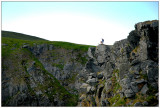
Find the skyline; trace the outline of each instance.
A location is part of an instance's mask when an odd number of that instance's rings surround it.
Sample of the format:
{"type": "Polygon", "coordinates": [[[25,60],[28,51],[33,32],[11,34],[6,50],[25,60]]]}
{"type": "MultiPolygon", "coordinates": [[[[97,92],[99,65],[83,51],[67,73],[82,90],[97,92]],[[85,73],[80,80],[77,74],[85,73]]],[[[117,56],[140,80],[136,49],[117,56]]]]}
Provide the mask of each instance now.
{"type": "Polygon", "coordinates": [[[49,40],[54,41],[63,41],[75,43],[79,44],[96,45],[100,42],[101,38],[104,38],[104,44],[111,45],[116,41],[118,41],[127,38],[129,32],[133,30],[136,23],[141,22],[148,20],[158,20],[158,2],[118,2],[107,2],[109,1],[101,2],[6,2],[2,1],[2,30],[17,32],[30,35],[35,36],[49,40]]]}

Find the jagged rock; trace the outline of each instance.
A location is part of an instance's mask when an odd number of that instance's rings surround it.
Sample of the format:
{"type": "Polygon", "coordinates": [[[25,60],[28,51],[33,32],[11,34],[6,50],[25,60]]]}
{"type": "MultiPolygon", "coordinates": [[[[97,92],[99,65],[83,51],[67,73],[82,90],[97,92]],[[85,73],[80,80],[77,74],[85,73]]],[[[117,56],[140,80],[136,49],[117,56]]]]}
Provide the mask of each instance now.
{"type": "Polygon", "coordinates": [[[90,93],[91,89],[91,86],[88,86],[87,89],[87,93],[90,93]]]}
{"type": "Polygon", "coordinates": [[[127,89],[127,91],[126,89],[124,93],[127,98],[133,97],[135,94],[132,90],[133,89],[127,89]]]}
{"type": "Polygon", "coordinates": [[[99,73],[97,77],[98,79],[102,79],[103,77],[103,73],[99,73]]]}
{"type": "Polygon", "coordinates": [[[79,99],[80,102],[84,99],[86,98],[84,94],[83,93],[79,99]]]}
{"type": "Polygon", "coordinates": [[[109,106],[110,104],[110,102],[106,99],[104,100],[102,100],[101,105],[104,106],[109,106]]]}
{"type": "Polygon", "coordinates": [[[89,85],[90,84],[83,83],[80,87],[80,91],[83,92],[87,92],[87,88],[89,85]]]}
{"type": "MultiPolygon", "coordinates": [[[[63,106],[69,104],[67,100],[72,100],[69,95],[60,95],[61,93],[56,92],[52,93],[56,87],[50,87],[56,82],[55,77],[60,83],[56,84],[57,86],[60,85],[66,87],[62,91],[66,89],[71,93],[76,95],[81,94],[79,99],[80,103],[80,106],[84,106],[82,104],[84,101],[84,105],[95,106],[97,105],[102,106],[110,106],[109,102],[106,98],[112,98],[118,94],[115,93],[119,93],[121,98],[132,98],[132,101],[128,105],[133,105],[134,99],[136,99],[136,93],[140,92],[146,97],[148,89],[147,84],[151,85],[154,89],[158,90],[158,71],[159,67],[158,62],[158,53],[159,49],[158,42],[158,21],[151,21],[147,22],[141,22],[135,25],[135,30],[131,31],[126,39],[119,41],[115,42],[115,44],[111,46],[107,45],[99,45],[96,47],[92,47],[88,49],[88,52],[71,49],[67,49],[58,47],[47,43],[43,44],[39,44],[35,43],[31,46],[29,44],[25,43],[21,46],[20,50],[23,48],[27,48],[31,53],[33,59],[31,61],[27,54],[13,54],[15,57],[15,61],[10,61],[11,57],[8,60],[7,57],[2,57],[2,106],[16,106],[20,105],[27,106],[63,106]],[[19,69],[15,69],[12,63],[15,63],[18,68],[19,69]],[[51,78],[52,74],[55,78],[51,78]],[[86,61],[82,64],[81,61],[86,61]],[[48,73],[48,75],[44,74],[48,73]]],[[[145,101],[143,103],[138,102],[133,106],[147,106],[153,104],[149,102],[145,101]]],[[[12,50],[18,47],[19,45],[13,44],[12,50]]],[[[5,43],[2,42],[3,48],[7,48],[5,43]]],[[[117,104],[114,101],[112,105],[117,104]]],[[[158,101],[158,94],[156,94],[157,99],[158,101]]]]}
{"type": "Polygon", "coordinates": [[[140,102],[136,102],[134,105],[135,107],[140,106],[142,106],[142,103],[140,102]]]}
{"type": "Polygon", "coordinates": [[[99,45],[98,45],[95,51],[95,55],[98,62],[98,63],[102,64],[105,63],[107,57],[111,56],[110,55],[109,52],[110,54],[110,46],[105,45],[101,44],[99,45]]]}
{"type": "Polygon", "coordinates": [[[143,79],[135,81],[137,84],[144,83],[148,82],[147,81],[143,79]]]}
{"type": "Polygon", "coordinates": [[[150,104],[146,101],[145,101],[141,104],[144,106],[148,106],[150,104]]]}
{"type": "Polygon", "coordinates": [[[93,78],[92,77],[92,76],[88,76],[88,80],[93,78]]]}
{"type": "Polygon", "coordinates": [[[86,81],[89,85],[94,86],[96,83],[97,85],[97,78],[94,78],[90,79],[86,81]]]}
{"type": "Polygon", "coordinates": [[[90,73],[89,76],[93,76],[91,77],[96,78],[97,76],[97,74],[95,73],[90,73]]]}
{"type": "Polygon", "coordinates": [[[119,93],[121,98],[125,97],[124,96],[124,93],[122,92],[119,93]]]}
{"type": "Polygon", "coordinates": [[[131,86],[132,90],[136,93],[140,90],[139,89],[136,82],[131,82],[131,86]]]}
{"type": "Polygon", "coordinates": [[[49,45],[49,50],[53,50],[54,46],[53,48],[53,45],[49,45]]]}
{"type": "Polygon", "coordinates": [[[93,73],[101,71],[101,69],[99,65],[94,63],[94,59],[90,59],[87,63],[86,65],[86,69],[91,72],[93,73]]]}
{"type": "Polygon", "coordinates": [[[93,58],[94,56],[95,51],[95,47],[91,47],[89,48],[87,53],[90,58],[93,58]]]}
{"type": "Polygon", "coordinates": [[[147,84],[145,84],[141,90],[142,95],[143,94],[146,94],[149,89],[147,86],[147,84]]]}
{"type": "Polygon", "coordinates": [[[112,84],[111,80],[107,80],[105,84],[105,89],[107,92],[110,88],[111,90],[112,84]]]}
{"type": "MultiPolygon", "coordinates": [[[[135,48],[137,46],[140,39],[140,37],[136,31],[134,30],[130,32],[128,37],[127,38],[127,39],[129,42],[132,48],[135,48]]],[[[138,28],[139,30],[139,27],[138,28]]]]}
{"type": "Polygon", "coordinates": [[[125,74],[127,74],[130,67],[128,63],[121,63],[119,67],[119,72],[120,80],[123,79],[125,74]]]}
{"type": "Polygon", "coordinates": [[[92,85],[91,89],[90,89],[93,94],[96,90],[97,89],[93,86],[92,85]]]}
{"type": "Polygon", "coordinates": [[[114,67],[115,67],[113,63],[111,62],[107,62],[106,65],[105,69],[101,72],[104,73],[105,78],[107,78],[107,79],[112,75],[114,67]]]}
{"type": "Polygon", "coordinates": [[[155,95],[157,98],[158,101],[159,99],[159,93],[156,93],[155,95]]]}

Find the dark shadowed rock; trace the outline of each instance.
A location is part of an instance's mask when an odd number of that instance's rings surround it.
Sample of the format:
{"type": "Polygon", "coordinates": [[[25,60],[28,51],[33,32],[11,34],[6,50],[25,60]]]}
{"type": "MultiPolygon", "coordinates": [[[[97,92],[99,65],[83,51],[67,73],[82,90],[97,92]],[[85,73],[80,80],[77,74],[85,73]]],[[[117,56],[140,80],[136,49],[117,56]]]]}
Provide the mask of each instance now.
{"type": "Polygon", "coordinates": [[[146,83],[141,90],[142,95],[143,94],[146,94],[149,89],[146,83]]]}
{"type": "Polygon", "coordinates": [[[142,106],[142,103],[140,102],[136,102],[134,105],[135,107],[142,106]]]}

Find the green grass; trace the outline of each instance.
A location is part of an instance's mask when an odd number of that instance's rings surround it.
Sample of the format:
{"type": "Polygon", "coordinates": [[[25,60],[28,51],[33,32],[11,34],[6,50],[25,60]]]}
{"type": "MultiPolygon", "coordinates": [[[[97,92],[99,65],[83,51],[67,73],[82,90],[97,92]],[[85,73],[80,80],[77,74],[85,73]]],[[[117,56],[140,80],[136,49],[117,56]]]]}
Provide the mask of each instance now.
{"type": "Polygon", "coordinates": [[[33,46],[35,44],[44,44],[53,45],[54,47],[67,49],[68,50],[82,51],[84,52],[88,51],[88,48],[91,47],[96,47],[94,46],[88,45],[84,45],[72,43],[66,42],[56,41],[52,41],[38,40],[34,41],[36,40],[31,41],[29,40],[16,39],[7,37],[2,37],[2,43],[5,44],[9,45],[4,47],[12,47],[19,48],[23,46],[24,44],[25,43],[29,45],[29,46],[33,46]]]}
{"type": "Polygon", "coordinates": [[[63,70],[64,66],[63,64],[52,63],[52,64],[53,67],[57,67],[62,70],[63,70]]]}
{"type": "Polygon", "coordinates": [[[67,42],[55,41],[54,41],[50,42],[50,43],[57,47],[67,49],[69,49],[67,50],[71,49],[79,51],[88,51],[89,46],[90,47],[94,47],[96,46],[86,45],[78,44],[67,42]]]}
{"type": "Polygon", "coordinates": [[[32,41],[35,40],[33,41],[38,40],[46,40],[35,36],[32,36],[20,33],[13,32],[7,31],[1,31],[2,37],[14,38],[17,39],[28,40],[32,41]]]}

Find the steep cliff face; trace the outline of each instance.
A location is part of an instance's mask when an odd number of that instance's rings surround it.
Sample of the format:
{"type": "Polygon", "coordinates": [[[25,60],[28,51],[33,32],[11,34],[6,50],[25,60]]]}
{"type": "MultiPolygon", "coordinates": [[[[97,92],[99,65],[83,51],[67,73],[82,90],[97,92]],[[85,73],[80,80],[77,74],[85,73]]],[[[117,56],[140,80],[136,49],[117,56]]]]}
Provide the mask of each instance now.
{"type": "Polygon", "coordinates": [[[86,82],[81,85],[81,91],[79,101],[79,106],[153,106],[158,105],[158,21],[147,21],[145,22],[139,23],[135,25],[135,30],[131,31],[127,39],[122,40],[117,42],[112,46],[104,45],[99,45],[95,48],[89,48],[88,53],[90,59],[89,59],[84,70],[89,74],[86,77],[86,82]]]}
{"type": "Polygon", "coordinates": [[[131,31],[127,39],[121,40],[110,46],[106,45],[99,45],[96,47],[92,47],[67,43],[60,43],[45,41],[31,41],[8,38],[2,38],[2,106],[78,106],[148,106],[154,106],[158,105],[158,58],[158,21],[147,21],[135,25],[135,30],[131,31]]]}
{"type": "Polygon", "coordinates": [[[2,47],[2,105],[5,106],[76,106],[77,104],[78,94],[79,82],[77,82],[77,76],[84,65],[87,61],[86,57],[87,57],[86,53],[88,46],[65,43],[65,48],[61,45],[53,44],[56,42],[49,42],[45,41],[41,42],[33,42],[27,41],[8,38],[3,38],[2,41],[3,42],[2,47]],[[73,47],[73,45],[78,47],[79,48],[73,47]]]}

